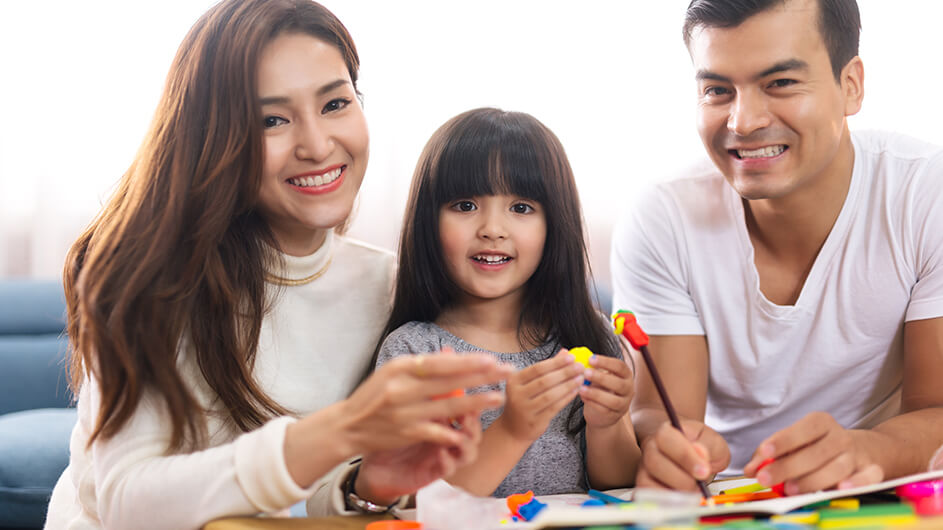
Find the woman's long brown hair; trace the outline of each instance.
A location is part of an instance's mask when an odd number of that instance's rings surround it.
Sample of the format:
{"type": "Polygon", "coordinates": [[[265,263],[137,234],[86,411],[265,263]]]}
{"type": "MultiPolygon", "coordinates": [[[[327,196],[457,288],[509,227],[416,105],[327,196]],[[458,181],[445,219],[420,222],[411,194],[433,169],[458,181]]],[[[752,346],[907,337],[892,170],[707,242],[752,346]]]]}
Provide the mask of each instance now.
{"type": "Polygon", "coordinates": [[[193,355],[203,377],[237,427],[246,432],[285,410],[262,391],[253,378],[252,368],[266,306],[264,271],[277,256],[268,249],[279,247],[256,208],[263,163],[262,119],[257,96],[258,59],[264,46],[287,31],[308,34],[339,48],[356,88],[359,59],[350,35],[337,18],[324,7],[308,0],[225,0],[198,19],[177,52],[151,126],[136,157],[104,209],[73,245],[67,257],[64,274],[71,355],[71,386],[76,395],[87,375],[97,378],[101,391],[101,407],[89,442],[114,436],[131,418],[145,391],[155,390],[162,399],[172,423],[171,451],[203,436],[202,412],[191,388],[177,369],[182,341],[186,341],[186,355],[193,355]]]}

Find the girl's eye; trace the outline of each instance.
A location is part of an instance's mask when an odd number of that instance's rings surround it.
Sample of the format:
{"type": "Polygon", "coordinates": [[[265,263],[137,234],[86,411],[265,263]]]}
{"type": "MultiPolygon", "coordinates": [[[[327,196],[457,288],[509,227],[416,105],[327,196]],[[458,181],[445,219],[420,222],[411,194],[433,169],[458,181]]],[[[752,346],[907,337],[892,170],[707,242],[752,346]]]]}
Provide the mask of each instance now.
{"type": "Polygon", "coordinates": [[[326,104],[322,111],[322,114],[333,112],[343,109],[351,103],[351,100],[346,98],[339,98],[332,100],[326,104]]]}
{"type": "Polygon", "coordinates": [[[267,129],[271,128],[276,127],[283,124],[288,123],[286,119],[276,116],[267,116],[263,118],[263,126],[267,129]]]}
{"type": "Polygon", "coordinates": [[[476,210],[476,205],[471,201],[460,201],[453,204],[452,208],[458,211],[464,212],[468,212],[476,210]]]}
{"type": "Polygon", "coordinates": [[[516,203],[511,207],[511,211],[518,214],[527,214],[533,212],[534,208],[530,205],[525,203],[516,203]]]}

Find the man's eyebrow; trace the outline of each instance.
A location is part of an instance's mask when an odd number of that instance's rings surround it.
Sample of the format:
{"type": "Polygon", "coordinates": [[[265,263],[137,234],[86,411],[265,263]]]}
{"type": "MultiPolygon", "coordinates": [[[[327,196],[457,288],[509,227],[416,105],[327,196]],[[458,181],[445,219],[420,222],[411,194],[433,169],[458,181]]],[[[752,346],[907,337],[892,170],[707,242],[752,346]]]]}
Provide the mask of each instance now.
{"type": "Polygon", "coordinates": [[[706,70],[701,69],[697,71],[695,76],[697,81],[708,80],[718,81],[728,83],[731,81],[728,77],[706,70]]]}
{"type": "MultiPolygon", "coordinates": [[[[758,80],[774,74],[794,70],[807,70],[809,67],[808,63],[799,59],[789,59],[777,63],[759,73],[753,77],[753,80],[758,80]]],[[[728,83],[732,82],[729,78],[711,71],[702,69],[697,71],[696,76],[696,81],[710,80],[728,83]]]]}
{"type": "Polygon", "coordinates": [[[808,63],[799,59],[788,59],[775,64],[763,71],[754,78],[756,79],[760,79],[767,76],[778,73],[793,70],[807,70],[809,67],[808,63]]]}
{"type": "MultiPolygon", "coordinates": [[[[342,86],[349,84],[347,79],[341,78],[326,84],[317,89],[316,94],[318,96],[322,96],[333,91],[342,86]]],[[[282,96],[273,96],[259,99],[261,105],[269,105],[286,104],[290,102],[289,98],[282,96]]]]}

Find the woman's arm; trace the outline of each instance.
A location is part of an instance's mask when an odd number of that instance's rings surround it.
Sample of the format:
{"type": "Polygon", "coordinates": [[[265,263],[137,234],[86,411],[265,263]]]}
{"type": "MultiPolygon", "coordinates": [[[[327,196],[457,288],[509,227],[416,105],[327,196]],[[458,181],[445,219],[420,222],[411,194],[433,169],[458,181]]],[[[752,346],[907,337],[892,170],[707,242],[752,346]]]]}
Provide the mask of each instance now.
{"type": "MultiPolygon", "coordinates": [[[[468,436],[443,425],[435,419],[463,416],[502,404],[502,396],[490,393],[433,401],[431,396],[449,389],[492,384],[507,376],[508,369],[499,366],[489,355],[431,356],[419,367],[411,358],[392,364],[373,375],[349,398],[299,420],[278,418],[257,429],[218,446],[185,454],[167,455],[170,421],[158,396],[148,392],[128,424],[112,438],[93,443],[90,467],[72,466],[73,482],[79,497],[95,495],[81,502],[85,509],[95,508],[104,527],[127,528],[138,527],[143,519],[154,528],[197,528],[209,521],[220,517],[280,511],[312,495],[315,482],[352,456],[428,443],[461,450],[468,448],[468,436]]],[[[79,416],[86,433],[98,408],[99,393],[93,379],[83,387],[79,416]]],[[[386,488],[377,495],[396,497],[416,490],[398,491],[404,484],[374,484],[386,488]]],[[[369,481],[371,473],[410,463],[400,462],[363,470],[369,481]]],[[[369,499],[381,504],[385,498],[369,499]]]]}

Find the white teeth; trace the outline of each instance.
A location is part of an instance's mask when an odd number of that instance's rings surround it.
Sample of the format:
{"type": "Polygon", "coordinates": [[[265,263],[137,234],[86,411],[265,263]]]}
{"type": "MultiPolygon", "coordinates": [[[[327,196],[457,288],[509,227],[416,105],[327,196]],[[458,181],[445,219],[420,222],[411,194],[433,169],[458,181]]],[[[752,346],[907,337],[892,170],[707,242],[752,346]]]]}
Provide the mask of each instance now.
{"type": "Polygon", "coordinates": [[[473,257],[476,261],[490,263],[500,263],[505,262],[510,260],[510,257],[506,256],[488,255],[479,255],[473,257]]]}
{"type": "Polygon", "coordinates": [[[740,158],[759,158],[776,156],[785,150],[785,146],[781,145],[777,145],[773,146],[769,146],[753,150],[736,150],[740,158]]]}
{"type": "Polygon", "coordinates": [[[288,182],[294,186],[303,187],[322,186],[330,183],[336,180],[341,175],[343,168],[337,168],[324,174],[313,177],[308,176],[304,177],[297,177],[289,179],[288,182]]]}

